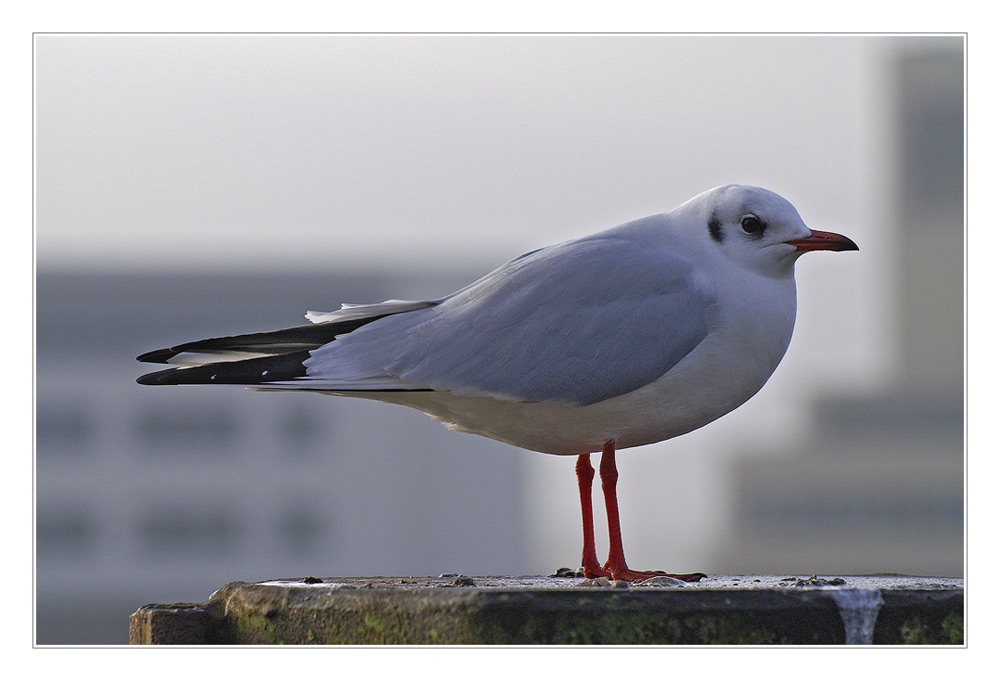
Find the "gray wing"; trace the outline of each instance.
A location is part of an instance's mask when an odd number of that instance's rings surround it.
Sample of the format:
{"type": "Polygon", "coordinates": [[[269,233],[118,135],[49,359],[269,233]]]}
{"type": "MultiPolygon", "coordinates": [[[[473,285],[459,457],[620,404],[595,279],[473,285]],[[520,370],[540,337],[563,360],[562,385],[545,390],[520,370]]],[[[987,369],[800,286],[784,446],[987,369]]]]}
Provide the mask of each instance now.
{"type": "Polygon", "coordinates": [[[647,248],[627,239],[599,235],[525,254],[434,306],[376,320],[316,350],[306,362],[309,386],[327,389],[430,389],[524,401],[552,400],[575,405],[587,405],[635,390],[661,377],[707,336],[715,294],[696,282],[691,262],[668,251],[647,248]]]}

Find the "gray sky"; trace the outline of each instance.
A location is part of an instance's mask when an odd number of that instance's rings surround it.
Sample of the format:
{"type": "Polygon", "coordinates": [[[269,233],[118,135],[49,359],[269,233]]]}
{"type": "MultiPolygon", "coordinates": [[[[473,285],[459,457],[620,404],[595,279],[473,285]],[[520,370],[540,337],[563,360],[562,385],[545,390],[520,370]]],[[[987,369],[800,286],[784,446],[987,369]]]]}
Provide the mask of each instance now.
{"type": "Polygon", "coordinates": [[[432,267],[458,259],[489,267],[532,248],[668,209],[709,187],[733,181],[765,186],[789,197],[812,227],[848,231],[855,239],[868,240],[871,182],[879,172],[878,116],[884,52],[901,38],[866,37],[592,36],[251,36],[50,35],[36,38],[37,251],[39,265],[81,268],[307,266],[320,269],[345,265],[432,267]]]}

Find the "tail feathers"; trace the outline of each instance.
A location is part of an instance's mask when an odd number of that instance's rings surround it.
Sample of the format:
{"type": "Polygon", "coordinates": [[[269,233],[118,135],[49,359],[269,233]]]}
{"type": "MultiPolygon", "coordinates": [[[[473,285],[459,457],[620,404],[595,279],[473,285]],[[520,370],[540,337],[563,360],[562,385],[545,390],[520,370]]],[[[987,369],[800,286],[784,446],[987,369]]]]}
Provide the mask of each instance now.
{"type": "Polygon", "coordinates": [[[137,379],[138,383],[144,385],[169,385],[222,384],[255,386],[282,381],[289,381],[306,376],[306,368],[303,363],[311,356],[307,349],[273,356],[268,356],[236,361],[226,361],[204,364],[199,366],[171,368],[144,375],[137,379]]]}

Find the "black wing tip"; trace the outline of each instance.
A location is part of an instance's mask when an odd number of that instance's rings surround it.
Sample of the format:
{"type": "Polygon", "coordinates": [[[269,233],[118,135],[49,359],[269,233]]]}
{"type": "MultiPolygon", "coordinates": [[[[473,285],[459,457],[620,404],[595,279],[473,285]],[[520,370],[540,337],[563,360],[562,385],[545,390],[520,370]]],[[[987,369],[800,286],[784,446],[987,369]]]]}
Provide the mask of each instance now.
{"type": "Polygon", "coordinates": [[[312,350],[335,340],[337,336],[352,331],[387,315],[381,314],[357,319],[301,325],[276,330],[198,340],[144,353],[135,358],[140,362],[153,363],[168,363],[170,359],[183,352],[212,353],[230,351],[262,352],[276,356],[304,350],[312,350]]]}
{"type": "Polygon", "coordinates": [[[304,363],[310,356],[310,351],[299,351],[280,355],[227,362],[221,362],[189,367],[177,367],[145,374],[137,379],[137,383],[144,385],[203,385],[207,384],[256,386],[306,377],[306,368],[304,363]]]}
{"type": "Polygon", "coordinates": [[[146,374],[136,379],[136,382],[141,385],[150,385],[175,384],[174,382],[162,380],[168,377],[177,371],[176,369],[167,369],[165,370],[159,371],[146,374]]]}
{"type": "MultiPolygon", "coordinates": [[[[305,324],[274,330],[198,340],[144,353],[135,358],[140,362],[151,363],[167,363],[177,355],[185,352],[208,353],[215,353],[228,351],[263,352],[269,355],[278,356],[301,351],[313,350],[335,340],[337,336],[348,333],[372,322],[395,313],[392,312],[354,319],[305,324]]],[[[435,302],[426,302],[427,307],[439,304],[435,302]]]]}
{"type": "Polygon", "coordinates": [[[136,357],[136,361],[147,363],[166,363],[178,353],[171,348],[167,348],[146,352],[136,357]]]}

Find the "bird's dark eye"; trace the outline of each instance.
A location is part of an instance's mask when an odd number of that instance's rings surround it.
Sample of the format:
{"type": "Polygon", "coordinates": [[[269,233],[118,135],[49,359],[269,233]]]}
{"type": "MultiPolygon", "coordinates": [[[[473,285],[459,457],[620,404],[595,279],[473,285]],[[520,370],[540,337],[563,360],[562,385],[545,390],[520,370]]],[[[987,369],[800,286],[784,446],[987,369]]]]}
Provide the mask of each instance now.
{"type": "Polygon", "coordinates": [[[763,233],[765,226],[764,222],[754,215],[750,214],[742,217],[740,221],[740,226],[745,233],[755,236],[759,236],[763,233]]]}

